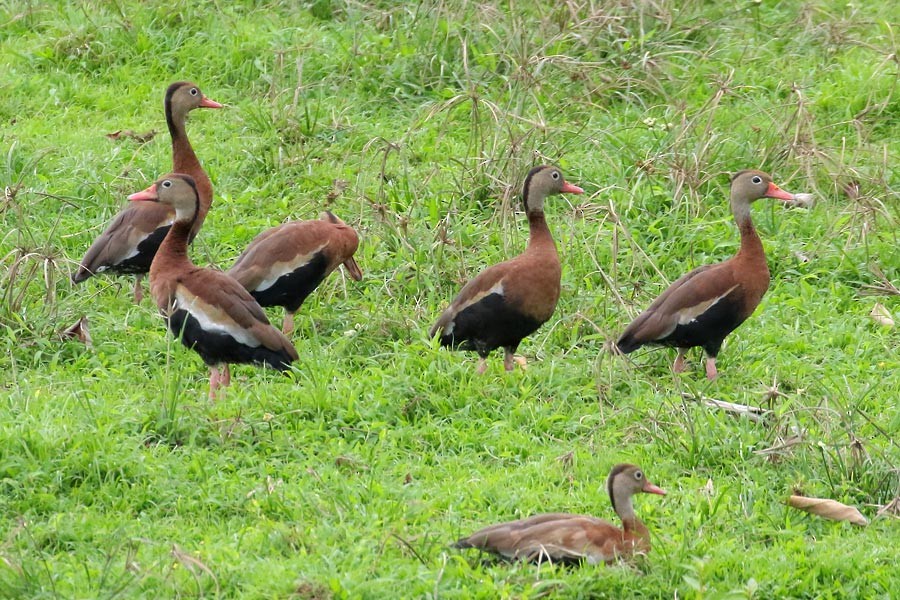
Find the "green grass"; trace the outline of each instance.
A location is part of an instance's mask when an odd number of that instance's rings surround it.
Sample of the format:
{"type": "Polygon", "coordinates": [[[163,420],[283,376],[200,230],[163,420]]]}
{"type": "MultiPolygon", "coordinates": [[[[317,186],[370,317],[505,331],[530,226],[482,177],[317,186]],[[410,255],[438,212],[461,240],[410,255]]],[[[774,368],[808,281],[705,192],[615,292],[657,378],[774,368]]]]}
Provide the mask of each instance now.
{"type": "Polygon", "coordinates": [[[474,597],[889,598],[900,588],[898,520],[875,513],[900,493],[900,333],[869,318],[876,302],[900,316],[897,161],[900,154],[897,41],[900,8],[893,2],[568,2],[562,3],[372,2],[39,2],[12,0],[0,6],[0,173],[2,177],[0,256],[0,597],[64,598],[161,597],[474,597]],[[303,306],[294,339],[302,360],[289,377],[240,366],[225,399],[210,404],[201,360],[169,338],[150,301],[132,305],[129,280],[97,277],[75,288],[67,279],[87,247],[125,200],[172,165],[161,105],[167,83],[189,78],[228,109],[193,113],[188,133],[217,190],[213,209],[191,253],[196,263],[226,268],[260,229],[330,209],[360,231],[361,283],[333,275],[303,306]],[[670,350],[612,356],[607,345],[666,284],[696,265],[728,258],[738,245],[727,205],[727,174],[747,166],[767,169],[786,190],[816,193],[818,204],[807,212],[763,200],[753,208],[772,271],[772,286],[756,314],[725,343],[717,382],[704,380],[699,354],[690,354],[690,372],[674,377],[670,350]],[[530,360],[529,370],[503,374],[499,354],[485,376],[474,375],[475,356],[439,350],[427,328],[468,277],[522,249],[528,235],[517,195],[527,169],[540,162],[555,162],[587,195],[548,201],[548,219],[564,260],[563,295],[553,319],[519,348],[530,360]],[[448,547],[457,537],[486,524],[552,509],[614,517],[602,487],[609,468],[618,461],[638,462],[669,496],[639,498],[637,509],[653,532],[653,552],[636,566],[574,568],[486,562],[448,547]],[[866,529],[825,521],[787,508],[785,498],[794,491],[855,504],[873,521],[866,529]],[[771,414],[760,424],[703,406],[700,396],[767,407],[771,414]],[[93,348],[56,335],[84,314],[90,321],[93,348]],[[104,136],[119,129],[159,133],[146,144],[104,136]],[[799,432],[801,442],[778,453],[761,453],[799,432]]]}

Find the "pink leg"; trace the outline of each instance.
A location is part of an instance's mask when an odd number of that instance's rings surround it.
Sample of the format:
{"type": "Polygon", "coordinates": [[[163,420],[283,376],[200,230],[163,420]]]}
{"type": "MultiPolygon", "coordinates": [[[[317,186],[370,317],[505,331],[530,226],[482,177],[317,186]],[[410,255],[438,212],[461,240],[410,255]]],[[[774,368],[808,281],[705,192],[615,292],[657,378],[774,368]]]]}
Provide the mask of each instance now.
{"type": "Polygon", "coordinates": [[[284,318],[282,331],[286,336],[290,336],[293,330],[294,326],[294,313],[286,310],[284,318]]]}
{"type": "Polygon", "coordinates": [[[209,389],[209,398],[211,401],[215,401],[217,396],[217,391],[219,387],[221,375],[218,366],[214,366],[209,368],[209,380],[210,384],[209,389]]]}
{"type": "Polygon", "coordinates": [[[688,350],[683,348],[678,348],[677,355],[674,363],[672,368],[673,372],[678,373],[684,372],[685,368],[685,356],[688,350]]]}
{"type": "Polygon", "coordinates": [[[479,364],[477,368],[477,374],[482,375],[486,372],[487,368],[487,363],[485,358],[481,358],[479,362],[479,364]]]}
{"type": "Polygon", "coordinates": [[[505,371],[509,372],[513,370],[515,366],[514,356],[513,352],[512,352],[505,348],[504,353],[504,365],[505,371]]]}
{"type": "Polygon", "coordinates": [[[135,280],[133,291],[135,304],[141,304],[143,297],[143,293],[142,282],[143,274],[137,274],[135,280]]]}
{"type": "Polygon", "coordinates": [[[230,372],[229,365],[227,364],[210,367],[210,387],[209,396],[210,400],[216,400],[220,389],[230,385],[230,372]]]}
{"type": "Polygon", "coordinates": [[[706,372],[708,380],[713,380],[717,378],[718,375],[716,365],[716,357],[707,357],[706,362],[706,372]]]}

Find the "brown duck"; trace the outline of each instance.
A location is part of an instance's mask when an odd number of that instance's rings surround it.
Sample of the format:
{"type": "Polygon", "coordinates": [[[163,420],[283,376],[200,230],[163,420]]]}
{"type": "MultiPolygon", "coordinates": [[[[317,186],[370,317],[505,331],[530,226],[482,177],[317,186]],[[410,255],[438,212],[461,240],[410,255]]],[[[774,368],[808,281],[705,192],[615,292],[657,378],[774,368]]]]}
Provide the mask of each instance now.
{"type": "Polygon", "coordinates": [[[787,201],[795,199],[793,195],[779,188],[768,174],[757,170],[745,170],[734,174],[731,183],[731,209],[740,232],[740,248],[735,256],[724,262],[698,267],[680,278],[670,286],[624,330],[617,342],[618,349],[624,353],[629,353],[647,344],[677,347],[678,353],[672,369],[676,372],[684,371],[684,356],[689,348],[701,346],[706,354],[706,373],[709,380],[717,377],[716,358],[724,339],[750,316],[759,304],[769,285],[770,276],[762,243],[752,223],[750,211],[751,204],[759,198],[771,198],[787,201]]]}
{"type": "MultiPolygon", "coordinates": [[[[138,304],[143,296],[141,281],[144,274],[148,272],[155,254],[174,220],[174,212],[168,205],[157,203],[131,203],[118,214],[103,233],[93,243],[81,261],[79,268],[72,278],[73,282],[79,283],[98,273],[106,271],[117,274],[135,274],[134,299],[138,304]]],[[[195,84],[188,82],[177,82],[170,85],[165,93],[164,106],[166,119],[172,142],[173,170],[191,176],[195,181],[200,197],[200,211],[190,234],[191,242],[199,230],[211,205],[213,194],[211,182],[201,166],[186,134],[185,123],[189,112],[197,108],[222,108],[221,104],[206,98],[195,84]]]]}
{"type": "Polygon", "coordinates": [[[619,559],[626,559],[637,553],[647,554],[651,549],[648,529],[634,513],[632,496],[641,492],[663,495],[667,493],[650,482],[638,466],[630,464],[617,464],[611,471],[607,480],[607,490],[614,510],[622,521],[622,529],[604,520],[589,516],[564,513],[549,513],[487,527],[459,540],[453,546],[457,548],[475,548],[514,560],[544,561],[570,563],[586,562],[590,564],[609,563],[619,559]]]}
{"type": "Polygon", "coordinates": [[[190,175],[172,173],[163,177],[148,189],[128,196],[131,201],[151,201],[165,204],[175,211],[175,220],[157,252],[150,269],[150,285],[151,293],[170,330],[187,347],[197,352],[210,368],[210,398],[215,398],[218,389],[230,383],[229,363],[252,363],[284,371],[298,358],[298,353],[287,338],[270,324],[262,308],[238,282],[224,272],[195,266],[187,256],[188,240],[202,208],[198,188],[190,175]]]}
{"type": "Polygon", "coordinates": [[[291,222],[269,229],[259,234],[239,257],[228,273],[249,291],[261,306],[284,306],[285,314],[282,331],[289,336],[293,329],[294,315],[306,299],[330,273],[343,264],[352,279],[358,281],[362,279],[362,273],[353,256],[357,249],[359,240],[356,232],[332,213],[325,211],[319,220],[291,222]]]}
{"type": "Polygon", "coordinates": [[[513,259],[491,266],[467,283],[429,331],[431,337],[439,333],[441,345],[456,349],[476,351],[480,358],[478,373],[486,371],[486,357],[496,348],[504,348],[504,366],[507,371],[514,369],[514,354],[522,339],[534,332],[552,316],[560,294],[561,266],[555,243],[545,220],[543,205],[546,197],[562,193],[583,194],[581,188],[566,182],[560,170],[553,166],[537,166],[529,172],[524,182],[523,201],[529,224],[529,240],[525,251],[513,259]]]}

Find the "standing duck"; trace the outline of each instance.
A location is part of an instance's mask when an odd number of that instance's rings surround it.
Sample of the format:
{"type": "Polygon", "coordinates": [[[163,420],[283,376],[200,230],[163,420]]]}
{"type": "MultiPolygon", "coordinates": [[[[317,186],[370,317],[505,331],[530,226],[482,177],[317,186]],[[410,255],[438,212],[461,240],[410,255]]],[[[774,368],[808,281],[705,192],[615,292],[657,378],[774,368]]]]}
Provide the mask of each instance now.
{"type": "Polygon", "coordinates": [[[686,350],[699,345],[706,353],[706,373],[709,380],[717,378],[716,358],[725,337],[746,320],[759,304],[769,285],[770,276],[762,243],[751,221],[750,207],[755,200],[766,197],[787,201],[795,199],[793,195],[779,188],[768,174],[757,170],[742,170],[732,177],[730,201],[732,213],[740,231],[740,248],[735,256],[724,262],[699,267],[678,279],[626,328],[616,343],[622,353],[629,353],[646,344],[673,346],[679,350],[672,371],[683,372],[686,350]]]}
{"type": "Polygon", "coordinates": [[[540,514],[525,519],[503,523],[487,527],[459,540],[453,546],[457,548],[475,548],[514,560],[545,561],[569,563],[586,561],[590,564],[610,563],[618,559],[625,559],[637,553],[647,554],[651,547],[648,529],[635,514],[632,503],[632,496],[640,492],[665,495],[665,491],[650,482],[638,466],[630,464],[617,464],[611,471],[607,480],[607,490],[614,510],[623,522],[621,529],[602,519],[589,516],[561,513],[540,514]]]}
{"type": "Polygon", "coordinates": [[[492,350],[502,347],[505,353],[504,365],[507,372],[514,368],[514,354],[522,339],[534,332],[552,316],[560,294],[561,267],[556,247],[544,216],[543,203],[548,196],[561,193],[583,194],[581,188],[566,182],[560,170],[553,166],[537,166],[529,172],[524,182],[523,201],[529,223],[529,240],[525,251],[513,259],[491,266],[467,283],[429,331],[431,337],[440,332],[440,345],[462,350],[475,350],[480,358],[478,373],[484,373],[487,367],[486,358],[492,350]]]}
{"type": "Polygon", "coordinates": [[[218,388],[230,384],[229,363],[254,363],[283,371],[289,369],[291,362],[298,359],[298,353],[287,338],[270,324],[262,308],[238,282],[224,272],[195,266],[187,255],[188,240],[201,211],[201,202],[198,187],[190,175],[172,173],[163,177],[150,187],[128,197],[133,201],[154,201],[175,209],[175,219],[153,260],[150,270],[150,285],[151,293],[170,330],[187,347],[196,351],[210,368],[210,398],[215,398],[218,388]]]}
{"type": "MultiPolygon", "coordinates": [[[[141,281],[143,275],[149,271],[152,260],[174,219],[174,211],[167,205],[155,203],[134,203],[124,208],[89,248],[72,279],[74,283],[79,283],[100,272],[108,271],[118,274],[135,274],[134,301],[139,304],[143,296],[141,281]]],[[[204,96],[195,84],[188,82],[177,82],[170,85],[166,91],[164,103],[166,119],[172,142],[173,170],[193,176],[200,196],[200,210],[190,234],[189,242],[193,240],[200,228],[211,205],[213,194],[211,182],[201,166],[187,137],[185,124],[188,113],[195,108],[221,108],[222,105],[204,96]]]]}
{"type": "Polygon", "coordinates": [[[305,300],[330,273],[343,263],[352,278],[357,281],[362,280],[362,273],[353,256],[358,246],[358,237],[355,231],[332,213],[325,211],[319,220],[290,222],[264,231],[253,240],[227,273],[245,287],[261,306],[284,306],[285,312],[282,331],[289,336],[293,330],[294,315],[305,300]]]}

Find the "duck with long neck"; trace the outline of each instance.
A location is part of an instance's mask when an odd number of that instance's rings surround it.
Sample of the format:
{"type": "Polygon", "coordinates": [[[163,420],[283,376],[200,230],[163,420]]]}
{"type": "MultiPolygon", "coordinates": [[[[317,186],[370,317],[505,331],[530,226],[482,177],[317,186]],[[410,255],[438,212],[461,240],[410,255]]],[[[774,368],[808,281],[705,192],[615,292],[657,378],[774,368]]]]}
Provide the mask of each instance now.
{"type": "Polygon", "coordinates": [[[476,351],[480,357],[478,373],[484,373],[487,367],[486,358],[496,348],[504,348],[504,367],[508,372],[514,368],[514,354],[522,339],[534,332],[552,316],[560,295],[561,267],[556,247],[544,216],[544,201],[549,196],[562,193],[582,194],[582,189],[565,181],[559,169],[552,166],[540,166],[532,169],[526,177],[523,189],[523,200],[529,224],[529,240],[525,251],[513,259],[491,266],[467,283],[432,327],[429,335],[433,337],[439,332],[441,345],[456,349],[476,351]]]}
{"type": "Polygon", "coordinates": [[[220,108],[222,105],[204,97],[197,87],[189,82],[178,82],[169,86],[166,95],[165,108],[167,125],[171,139],[173,162],[173,172],[190,175],[195,183],[199,199],[197,214],[190,231],[189,242],[193,240],[203,223],[211,207],[213,196],[212,184],[195,153],[186,132],[186,122],[189,112],[197,107],[220,108]],[[200,96],[199,104],[183,101],[172,101],[176,93],[186,93],[192,97],[200,96]]]}
{"type": "Polygon", "coordinates": [[[459,548],[475,548],[510,559],[519,559],[536,561],[606,563],[628,558],[635,554],[649,552],[651,547],[649,530],[634,512],[632,497],[638,493],[665,495],[665,491],[649,482],[639,466],[623,463],[613,467],[607,479],[606,487],[614,510],[623,523],[621,529],[605,520],[590,516],[566,513],[552,513],[540,514],[524,519],[489,526],[457,541],[453,546],[459,548]]]}
{"type": "Polygon", "coordinates": [[[678,279],[626,328],[616,344],[622,353],[629,353],[647,344],[675,347],[678,351],[672,371],[679,372],[685,370],[684,357],[689,348],[699,346],[706,352],[706,373],[709,380],[717,378],[716,358],[726,336],[743,323],[756,309],[769,286],[770,276],[762,243],[754,227],[750,212],[752,203],[761,198],[772,198],[787,201],[795,199],[793,195],[779,188],[768,174],[755,170],[743,170],[734,175],[731,182],[730,206],[740,233],[740,248],[736,255],[724,262],[699,267],[678,279]]]}
{"type": "Polygon", "coordinates": [[[163,177],[148,189],[129,196],[132,201],[149,201],[163,203],[175,209],[175,220],[157,252],[150,269],[150,286],[153,297],[170,330],[187,347],[197,352],[210,368],[210,398],[215,398],[219,389],[230,384],[229,363],[252,363],[284,371],[298,358],[297,352],[288,339],[270,324],[262,308],[238,282],[224,272],[195,266],[188,257],[187,251],[190,234],[200,214],[201,204],[198,188],[191,176],[173,173],[163,177]]]}
{"type": "MultiPolygon", "coordinates": [[[[141,281],[144,274],[148,272],[153,259],[174,218],[174,211],[166,205],[154,203],[136,203],[124,208],[90,247],[72,278],[74,283],[79,283],[98,273],[107,271],[116,274],[132,274],[136,276],[134,287],[134,301],[139,304],[143,296],[141,281]]],[[[188,82],[175,82],[167,88],[164,99],[164,111],[172,142],[173,169],[189,175],[196,180],[200,199],[200,210],[189,239],[193,239],[202,224],[211,205],[213,192],[211,182],[201,166],[187,137],[185,123],[189,112],[197,108],[222,108],[221,104],[206,98],[195,84],[188,82]]]]}

